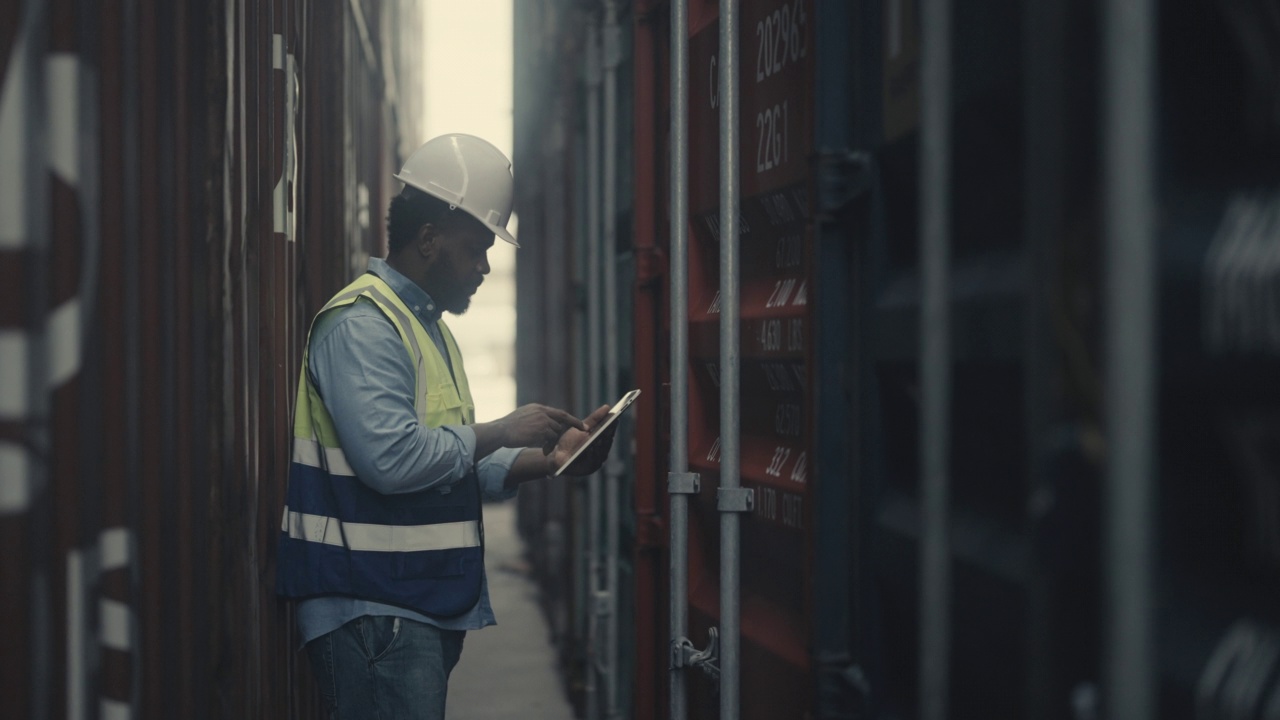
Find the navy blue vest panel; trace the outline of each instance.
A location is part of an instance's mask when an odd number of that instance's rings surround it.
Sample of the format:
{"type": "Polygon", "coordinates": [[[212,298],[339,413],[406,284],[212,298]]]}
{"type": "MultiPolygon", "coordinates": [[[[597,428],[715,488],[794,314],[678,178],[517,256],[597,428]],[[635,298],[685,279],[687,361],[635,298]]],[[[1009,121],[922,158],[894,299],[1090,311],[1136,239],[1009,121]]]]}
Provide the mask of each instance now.
{"type": "MultiPolygon", "coordinates": [[[[325,470],[294,462],[291,467],[286,514],[279,542],[277,593],[297,599],[327,595],[341,595],[406,607],[429,616],[450,617],[466,613],[479,601],[483,581],[483,533],[478,479],[473,473],[451,486],[448,494],[432,489],[411,493],[382,495],[351,476],[330,476],[325,470]],[[424,541],[410,539],[408,548],[394,544],[405,541],[403,529],[475,524],[478,543],[471,546],[421,550],[424,541]]],[[[423,531],[431,537],[432,527],[423,531]]]]}

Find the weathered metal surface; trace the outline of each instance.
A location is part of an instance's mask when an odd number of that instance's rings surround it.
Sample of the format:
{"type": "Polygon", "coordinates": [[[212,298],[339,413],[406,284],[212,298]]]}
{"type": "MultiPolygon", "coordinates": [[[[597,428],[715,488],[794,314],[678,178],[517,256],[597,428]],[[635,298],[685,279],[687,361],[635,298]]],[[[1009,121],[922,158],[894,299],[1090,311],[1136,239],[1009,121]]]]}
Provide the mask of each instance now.
{"type": "MultiPolygon", "coordinates": [[[[582,122],[584,96],[582,72],[589,14],[573,3],[551,1],[514,3],[514,26],[530,30],[515,34],[514,137],[515,210],[518,215],[522,247],[516,256],[517,327],[517,403],[541,402],[582,414],[588,405],[589,379],[586,369],[586,261],[589,238],[599,235],[587,229],[585,129],[582,122]]],[[[528,544],[532,568],[537,577],[571,701],[583,712],[587,701],[591,657],[587,648],[592,625],[586,486],[582,480],[563,478],[523,486],[519,498],[518,528],[528,544]]]]}
{"type": "Polygon", "coordinates": [[[0,695],[12,717],[318,717],[320,713],[287,606],[275,600],[273,554],[288,462],[292,399],[307,323],[320,303],[381,247],[381,221],[396,158],[386,137],[415,122],[387,90],[405,85],[373,50],[416,28],[417,14],[408,4],[125,0],[105,2],[5,3],[0,29],[4,107],[0,112],[0,156],[17,161],[3,173],[0,259],[0,534],[11,554],[1,569],[0,610],[13,634],[0,652],[0,695]]]}
{"type": "MultiPolygon", "coordinates": [[[[753,513],[742,518],[742,630],[741,707],[743,717],[803,717],[811,705],[809,656],[811,492],[808,463],[812,452],[811,330],[811,187],[808,158],[813,150],[812,95],[814,10],[811,2],[744,2],[741,9],[741,221],[741,483],[757,495],[753,513]]],[[[690,45],[690,210],[693,235],[690,263],[690,468],[703,474],[702,494],[692,503],[690,515],[690,638],[702,638],[719,620],[716,583],[719,554],[715,529],[719,522],[714,495],[719,467],[719,267],[717,128],[717,24],[693,27],[690,45]]],[[[709,717],[716,703],[710,683],[691,682],[692,717],[709,717]]]]}
{"type": "MultiPolygon", "coordinates": [[[[912,717],[920,714],[919,652],[920,432],[920,2],[786,3],[841,25],[807,29],[809,65],[777,67],[782,37],[766,50],[764,20],[784,4],[743,1],[743,218],[743,481],[758,492],[755,512],[744,521],[743,712],[772,717],[912,717]]],[[[952,17],[951,287],[946,299],[952,342],[947,563],[952,571],[946,713],[951,717],[1091,717],[1103,698],[1102,470],[1110,448],[1102,418],[1100,143],[1101,6],[1048,0],[1017,3],[958,2],[952,17]]],[[[1200,1],[1161,6],[1156,73],[1158,340],[1155,533],[1155,715],[1168,718],[1269,717],[1279,709],[1276,594],[1278,580],[1277,427],[1275,272],[1280,142],[1274,17],[1253,4],[1200,1]]],[[[636,0],[634,14],[633,257],[634,379],[651,400],[635,412],[635,717],[663,717],[667,673],[665,485],[667,394],[666,147],[667,2],[636,0]]],[[[690,639],[701,648],[717,616],[715,514],[716,312],[714,52],[715,1],[691,0],[691,207],[694,242],[690,311],[691,387],[690,465],[704,480],[694,516],[690,639]]],[[[541,148],[552,104],[571,127],[583,122],[583,85],[547,68],[582,65],[572,12],[597,6],[546,1],[529,26],[542,29],[517,56],[528,94],[517,106],[518,148],[541,148]]],[[[545,321],[522,312],[522,390],[564,378],[562,369],[544,365],[545,321]]],[[[532,258],[526,285],[535,304],[560,277],[581,297],[585,276],[532,258]]],[[[690,672],[691,717],[715,717],[712,683],[690,672]]],[[[554,521],[575,537],[588,522],[572,500],[554,521]]],[[[522,517],[528,537],[539,538],[550,504],[522,517]]],[[[584,210],[580,174],[571,178],[570,216],[584,210]]],[[[570,297],[572,324],[575,344],[584,339],[581,306],[570,297]]],[[[595,232],[578,221],[569,253],[595,232]]]]}

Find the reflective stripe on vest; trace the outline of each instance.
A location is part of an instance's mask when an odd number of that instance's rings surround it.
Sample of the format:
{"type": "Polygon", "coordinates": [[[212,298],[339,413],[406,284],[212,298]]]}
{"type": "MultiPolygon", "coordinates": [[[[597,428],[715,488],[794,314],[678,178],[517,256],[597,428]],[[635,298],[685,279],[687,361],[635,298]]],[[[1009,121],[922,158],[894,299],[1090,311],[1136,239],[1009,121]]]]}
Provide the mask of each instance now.
{"type": "Polygon", "coordinates": [[[292,462],[299,463],[307,466],[326,470],[331,475],[335,475],[355,477],[355,473],[351,468],[347,461],[344,453],[340,447],[325,448],[315,438],[295,438],[293,451],[292,462]]]}
{"type": "Polygon", "coordinates": [[[343,522],[336,518],[290,511],[286,506],[282,532],[295,539],[346,547],[358,551],[403,552],[415,552],[480,547],[480,524],[475,521],[470,521],[410,526],[401,526],[343,522]]]}

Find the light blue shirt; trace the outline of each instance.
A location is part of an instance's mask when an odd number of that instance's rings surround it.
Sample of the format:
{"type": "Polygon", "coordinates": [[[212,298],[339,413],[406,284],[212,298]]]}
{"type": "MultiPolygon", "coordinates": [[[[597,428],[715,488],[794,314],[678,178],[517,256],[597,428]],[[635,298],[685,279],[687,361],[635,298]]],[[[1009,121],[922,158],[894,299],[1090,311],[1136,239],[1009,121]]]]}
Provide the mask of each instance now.
{"type": "MultiPolygon", "coordinates": [[[[505,488],[505,480],[521,449],[503,448],[475,462],[476,437],[473,428],[463,425],[432,428],[419,424],[414,404],[415,369],[391,320],[370,303],[357,302],[321,317],[312,330],[309,345],[309,373],[331,416],[347,461],[361,480],[383,494],[405,493],[455,483],[475,470],[484,496],[492,501],[513,498],[518,491],[505,488]]],[[[402,617],[452,630],[472,630],[495,624],[485,576],[478,604],[463,615],[446,619],[431,618],[404,608],[351,597],[329,596],[301,600],[297,608],[298,625],[304,643],[335,630],[351,620],[368,614],[402,617]]],[[[438,323],[442,312],[420,287],[379,258],[370,258],[369,270],[385,281],[417,316],[449,364],[449,358],[438,323]]]]}

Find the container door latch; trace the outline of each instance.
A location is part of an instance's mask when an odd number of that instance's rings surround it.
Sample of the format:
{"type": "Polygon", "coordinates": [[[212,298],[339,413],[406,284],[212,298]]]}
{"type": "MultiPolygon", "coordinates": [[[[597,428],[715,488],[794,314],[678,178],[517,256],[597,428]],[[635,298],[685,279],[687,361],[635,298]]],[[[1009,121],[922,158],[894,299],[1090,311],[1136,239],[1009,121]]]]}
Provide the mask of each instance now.
{"type": "Polygon", "coordinates": [[[689,667],[701,669],[719,687],[720,672],[717,664],[719,647],[718,632],[717,628],[713,627],[708,629],[709,641],[707,646],[704,650],[698,651],[689,639],[682,637],[672,642],[672,669],[689,667]]]}

